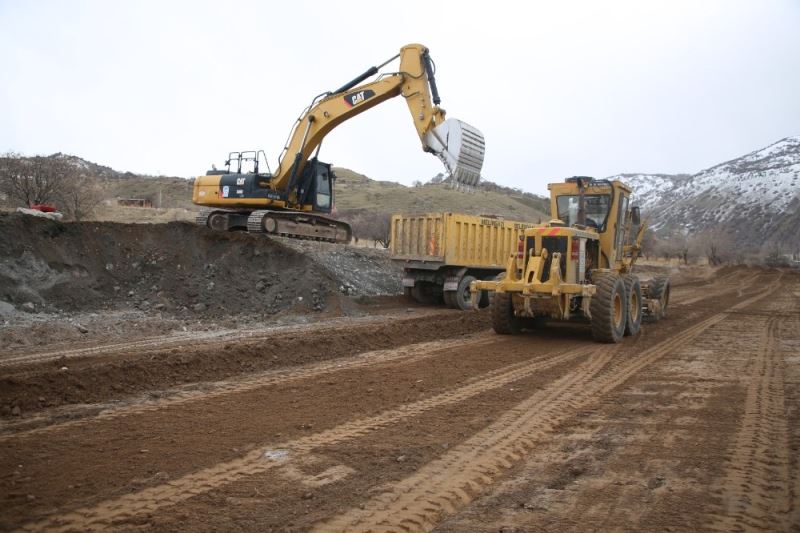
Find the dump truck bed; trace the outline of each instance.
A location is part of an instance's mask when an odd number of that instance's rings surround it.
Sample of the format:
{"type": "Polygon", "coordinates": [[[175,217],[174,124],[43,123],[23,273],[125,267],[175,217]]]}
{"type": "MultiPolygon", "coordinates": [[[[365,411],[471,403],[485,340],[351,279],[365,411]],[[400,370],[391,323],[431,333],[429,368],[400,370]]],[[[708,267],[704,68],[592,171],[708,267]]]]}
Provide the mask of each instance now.
{"type": "Polygon", "coordinates": [[[391,251],[392,259],[405,261],[419,268],[437,268],[443,265],[473,268],[504,268],[509,256],[517,250],[518,240],[524,229],[534,225],[529,223],[455,213],[434,213],[422,215],[393,215],[392,220],[391,251]]]}

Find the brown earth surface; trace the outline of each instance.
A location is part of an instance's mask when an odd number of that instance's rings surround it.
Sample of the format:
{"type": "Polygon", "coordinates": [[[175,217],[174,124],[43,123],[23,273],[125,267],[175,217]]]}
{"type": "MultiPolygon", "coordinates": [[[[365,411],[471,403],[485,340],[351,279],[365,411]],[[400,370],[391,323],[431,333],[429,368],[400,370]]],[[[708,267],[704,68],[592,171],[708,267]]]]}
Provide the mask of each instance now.
{"type": "MultiPolygon", "coordinates": [[[[393,298],[359,303],[338,295],[320,312],[302,308],[293,323],[254,322],[227,326],[212,316],[204,318],[206,327],[72,342],[57,341],[15,348],[0,356],[0,530],[319,531],[439,530],[444,531],[595,531],[798,530],[800,519],[800,276],[793,272],[739,267],[722,269],[676,269],[669,316],[616,345],[595,344],[587,326],[555,324],[517,336],[497,336],[488,328],[488,315],[406,305],[393,298]]],[[[271,246],[233,235],[247,247],[271,246]]],[[[328,269],[330,287],[341,281],[328,269]]]]}

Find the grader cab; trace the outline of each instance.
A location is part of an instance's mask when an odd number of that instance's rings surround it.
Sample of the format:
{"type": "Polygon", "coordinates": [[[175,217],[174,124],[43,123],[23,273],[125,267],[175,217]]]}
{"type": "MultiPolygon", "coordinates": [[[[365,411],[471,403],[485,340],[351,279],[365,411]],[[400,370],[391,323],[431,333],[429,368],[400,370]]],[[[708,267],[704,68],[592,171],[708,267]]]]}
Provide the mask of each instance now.
{"type": "Polygon", "coordinates": [[[550,184],[552,221],[525,230],[519,241],[517,252],[509,257],[505,272],[492,281],[476,281],[471,284],[472,298],[477,299],[483,290],[492,294],[491,315],[493,329],[500,334],[515,334],[550,320],[590,321],[594,338],[601,342],[619,342],[624,336],[638,334],[644,315],[657,320],[666,315],[669,298],[669,278],[656,278],[644,284],[633,271],[646,225],[641,222],[638,208],[630,206],[631,189],[620,181],[598,180],[583,176],[566,179],[564,183],[550,184]]]}

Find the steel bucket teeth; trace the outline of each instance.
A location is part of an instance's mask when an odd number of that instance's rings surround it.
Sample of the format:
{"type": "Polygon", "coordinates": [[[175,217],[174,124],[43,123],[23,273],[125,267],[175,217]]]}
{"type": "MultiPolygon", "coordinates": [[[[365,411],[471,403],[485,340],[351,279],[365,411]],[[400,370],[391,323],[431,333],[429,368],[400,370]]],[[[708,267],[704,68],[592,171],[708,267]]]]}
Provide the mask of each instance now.
{"type": "Polygon", "coordinates": [[[442,160],[450,176],[455,183],[474,187],[479,182],[485,151],[485,144],[483,135],[479,130],[457,119],[448,119],[425,136],[428,148],[442,160]]]}

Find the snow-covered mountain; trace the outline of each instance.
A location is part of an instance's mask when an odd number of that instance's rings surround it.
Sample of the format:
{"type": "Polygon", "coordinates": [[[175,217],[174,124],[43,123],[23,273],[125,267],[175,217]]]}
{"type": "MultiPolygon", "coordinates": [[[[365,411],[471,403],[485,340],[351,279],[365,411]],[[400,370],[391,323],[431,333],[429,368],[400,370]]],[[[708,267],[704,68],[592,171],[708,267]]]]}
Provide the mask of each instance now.
{"type": "Polygon", "coordinates": [[[790,248],[800,248],[800,135],[783,139],[767,147],[691,175],[635,174],[621,174],[613,177],[634,187],[634,204],[641,206],[643,215],[650,218],[652,228],[662,236],[679,231],[690,235],[710,230],[721,230],[731,235],[738,246],[750,246],[757,250],[766,242],[783,242],[790,248]]]}

